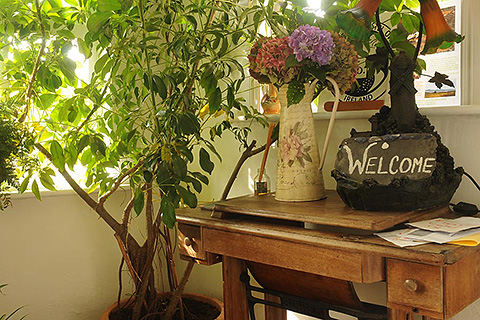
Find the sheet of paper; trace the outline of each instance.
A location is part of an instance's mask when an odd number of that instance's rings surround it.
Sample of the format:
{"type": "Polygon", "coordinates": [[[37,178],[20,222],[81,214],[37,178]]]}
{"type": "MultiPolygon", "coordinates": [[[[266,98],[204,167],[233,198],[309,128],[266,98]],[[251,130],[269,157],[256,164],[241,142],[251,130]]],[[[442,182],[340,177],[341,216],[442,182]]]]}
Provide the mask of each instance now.
{"type": "Polygon", "coordinates": [[[461,217],[456,219],[446,219],[440,218],[422,221],[412,223],[408,223],[408,225],[417,228],[425,230],[434,231],[438,231],[448,233],[455,233],[466,230],[480,227],[480,218],[472,217],[461,217]]]}
{"type": "Polygon", "coordinates": [[[412,240],[432,242],[441,244],[453,241],[480,233],[480,228],[474,228],[476,229],[471,229],[455,233],[456,234],[441,232],[433,232],[425,230],[416,230],[404,235],[404,238],[412,240]]]}
{"type": "Polygon", "coordinates": [[[480,244],[480,232],[475,234],[474,234],[462,237],[462,238],[456,240],[450,241],[447,243],[465,246],[476,246],[480,244]]]}
{"type": "Polygon", "coordinates": [[[401,247],[414,246],[428,243],[424,241],[419,241],[405,238],[405,236],[414,231],[419,229],[400,229],[402,230],[397,230],[386,232],[376,233],[374,234],[396,245],[401,247]]]}

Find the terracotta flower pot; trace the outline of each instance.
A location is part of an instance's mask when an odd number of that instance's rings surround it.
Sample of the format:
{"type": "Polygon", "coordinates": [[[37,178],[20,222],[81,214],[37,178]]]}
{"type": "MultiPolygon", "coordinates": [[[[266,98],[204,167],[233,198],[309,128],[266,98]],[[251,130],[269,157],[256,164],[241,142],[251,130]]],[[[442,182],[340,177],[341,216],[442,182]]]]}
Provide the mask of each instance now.
{"type": "MultiPolygon", "coordinates": [[[[220,312],[220,316],[217,316],[216,320],[224,320],[224,309],[223,302],[217,299],[210,297],[198,294],[190,293],[184,293],[182,298],[186,298],[209,304],[216,308],[220,312]]],[[[117,309],[117,303],[115,303],[108,308],[101,314],[100,320],[108,320],[111,312],[117,309]]],[[[129,300],[128,298],[120,301],[121,305],[125,304],[129,300]]],[[[166,295],[166,293],[159,293],[159,295],[166,295]]]]}

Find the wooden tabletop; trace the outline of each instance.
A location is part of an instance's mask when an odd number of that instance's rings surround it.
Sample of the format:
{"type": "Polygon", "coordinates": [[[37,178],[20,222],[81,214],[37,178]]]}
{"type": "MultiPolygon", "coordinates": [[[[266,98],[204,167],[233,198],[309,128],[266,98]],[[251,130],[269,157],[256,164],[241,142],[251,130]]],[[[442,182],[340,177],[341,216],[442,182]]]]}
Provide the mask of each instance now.
{"type": "Polygon", "coordinates": [[[177,210],[177,221],[181,224],[195,225],[200,227],[233,233],[254,235],[259,237],[307,244],[324,248],[338,249],[362,253],[371,253],[387,258],[395,258],[407,261],[427,263],[434,265],[446,265],[454,263],[463,257],[479,249],[476,247],[469,247],[447,244],[428,244],[403,248],[394,245],[369,232],[360,233],[348,228],[320,227],[320,230],[272,223],[266,219],[250,216],[239,216],[229,219],[222,219],[211,217],[211,212],[206,210],[185,208],[177,210]]]}
{"type": "Polygon", "coordinates": [[[404,222],[409,221],[442,216],[450,212],[449,206],[445,207],[428,210],[403,212],[385,211],[381,212],[356,210],[346,206],[335,191],[327,190],[327,198],[318,201],[298,202],[284,202],[275,200],[274,195],[270,194],[258,196],[249,195],[215,203],[213,210],[223,212],[257,216],[261,217],[318,224],[320,225],[359,229],[373,231],[382,231],[393,227],[404,222]]]}

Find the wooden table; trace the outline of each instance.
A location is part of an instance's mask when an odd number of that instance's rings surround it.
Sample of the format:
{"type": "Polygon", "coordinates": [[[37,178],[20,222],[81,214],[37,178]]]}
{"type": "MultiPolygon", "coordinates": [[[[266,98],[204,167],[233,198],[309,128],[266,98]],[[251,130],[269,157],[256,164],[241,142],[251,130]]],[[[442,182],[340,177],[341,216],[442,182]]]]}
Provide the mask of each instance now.
{"type": "MultiPolygon", "coordinates": [[[[480,297],[480,247],[429,244],[405,248],[400,248],[372,234],[376,230],[385,229],[402,222],[429,218],[447,214],[448,208],[424,212],[405,213],[371,212],[355,211],[345,207],[334,193],[324,202],[296,203],[279,203],[272,199],[256,197],[238,198],[216,206],[215,218],[210,211],[198,209],[192,210],[182,209],[177,213],[180,253],[185,258],[194,258],[200,263],[209,265],[222,261],[223,268],[225,314],[227,320],[248,320],[245,286],[239,281],[240,275],[246,268],[246,262],[250,261],[310,274],[359,283],[387,282],[388,320],[413,319],[413,314],[420,314],[425,319],[449,319],[480,297]],[[308,229],[298,225],[297,218],[292,218],[291,212],[303,213],[309,217],[318,215],[324,226],[322,230],[308,229]],[[218,216],[219,207],[225,212],[240,212],[247,215],[218,216]],[[265,219],[273,213],[281,215],[283,220],[265,219]]],[[[271,308],[266,308],[266,319],[282,320],[283,314],[271,308]]]]}

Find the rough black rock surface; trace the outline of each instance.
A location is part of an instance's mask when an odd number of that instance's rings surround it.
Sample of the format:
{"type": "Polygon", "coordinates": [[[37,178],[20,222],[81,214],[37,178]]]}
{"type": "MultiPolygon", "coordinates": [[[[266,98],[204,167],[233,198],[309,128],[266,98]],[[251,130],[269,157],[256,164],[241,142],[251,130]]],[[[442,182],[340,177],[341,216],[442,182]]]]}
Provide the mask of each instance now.
{"type": "MultiPolygon", "coordinates": [[[[435,130],[426,116],[422,115],[417,111],[415,119],[415,124],[412,129],[412,133],[431,133],[437,140],[438,146],[436,152],[436,167],[431,177],[421,180],[411,180],[407,178],[396,178],[388,185],[380,185],[377,181],[370,179],[359,181],[353,180],[336,170],[332,170],[332,176],[337,180],[337,192],[345,203],[350,207],[361,210],[378,211],[407,211],[421,209],[427,209],[447,205],[453,196],[461,181],[463,173],[463,168],[454,168],[454,161],[449,152],[448,148],[442,144],[440,135],[435,130]]],[[[371,137],[399,133],[396,122],[390,115],[390,108],[384,106],[379,112],[370,118],[372,125],[371,137]]],[[[354,129],[351,134],[355,135],[354,129]]]]}

